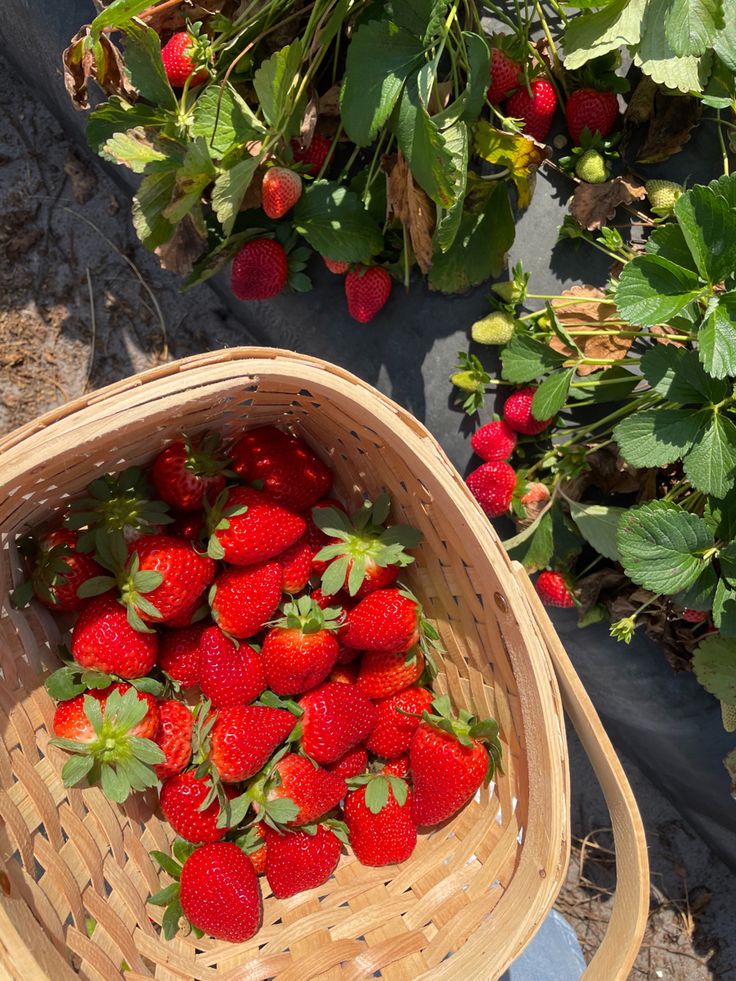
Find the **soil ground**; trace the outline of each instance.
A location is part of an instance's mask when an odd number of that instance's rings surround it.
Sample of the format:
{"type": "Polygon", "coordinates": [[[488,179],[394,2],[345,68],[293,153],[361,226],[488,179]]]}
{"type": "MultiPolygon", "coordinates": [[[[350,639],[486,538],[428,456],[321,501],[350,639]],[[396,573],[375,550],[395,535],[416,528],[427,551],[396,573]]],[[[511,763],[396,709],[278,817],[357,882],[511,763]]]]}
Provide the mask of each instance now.
{"type": "MultiPolygon", "coordinates": [[[[0,266],[0,433],[8,431],[56,405],[139,370],[198,351],[251,342],[247,330],[225,311],[207,285],[181,295],[176,277],[160,270],[157,261],[139,246],[131,226],[128,199],[102,167],[69,144],[58,124],[0,61],[0,250],[4,260],[0,266]]],[[[736,880],[636,768],[624,760],[643,814],[649,840],[652,871],[650,924],[632,978],[674,981],[727,981],[736,977],[736,880]]],[[[585,757],[575,738],[571,739],[574,850],[568,878],[557,905],[573,924],[588,957],[595,951],[609,917],[614,877],[608,816],[585,757]]]]}

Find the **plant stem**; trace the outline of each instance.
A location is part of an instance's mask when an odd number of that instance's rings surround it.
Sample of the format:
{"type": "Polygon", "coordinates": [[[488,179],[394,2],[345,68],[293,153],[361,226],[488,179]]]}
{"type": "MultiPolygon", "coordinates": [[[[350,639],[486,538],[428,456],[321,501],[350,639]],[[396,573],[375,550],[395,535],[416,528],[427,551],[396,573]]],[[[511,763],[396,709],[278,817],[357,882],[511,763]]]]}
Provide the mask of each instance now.
{"type": "Polygon", "coordinates": [[[727,149],[723,135],[721,114],[721,110],[717,109],[717,126],[719,142],[722,154],[723,172],[725,176],[728,176],[730,171],[730,166],[727,149]]]}

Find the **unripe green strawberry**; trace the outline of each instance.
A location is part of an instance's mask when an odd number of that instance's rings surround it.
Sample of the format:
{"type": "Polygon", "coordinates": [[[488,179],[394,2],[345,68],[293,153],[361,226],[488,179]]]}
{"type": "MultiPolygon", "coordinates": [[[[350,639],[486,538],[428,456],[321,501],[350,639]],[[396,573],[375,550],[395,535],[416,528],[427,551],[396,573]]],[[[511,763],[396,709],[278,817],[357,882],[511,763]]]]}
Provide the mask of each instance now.
{"type": "Polygon", "coordinates": [[[662,217],[667,217],[672,213],[675,204],[684,191],[683,186],[668,180],[655,180],[646,181],[645,188],[653,212],[662,217]]]}
{"type": "Polygon", "coordinates": [[[475,375],[472,371],[462,371],[452,374],[450,379],[453,385],[464,391],[473,392],[479,390],[482,386],[478,381],[475,375]]]}
{"type": "Polygon", "coordinates": [[[736,731],[736,705],[731,705],[721,701],[721,707],[722,723],[725,731],[730,732],[736,731]]]}
{"type": "Polygon", "coordinates": [[[510,313],[503,311],[494,311],[472,324],[471,333],[472,339],[478,343],[486,345],[502,345],[508,342],[513,335],[516,321],[510,313]]]}
{"type": "Polygon", "coordinates": [[[581,156],[576,165],[575,170],[576,175],[582,180],[591,184],[600,184],[605,182],[609,176],[609,168],[606,160],[598,150],[590,148],[581,156]]]}

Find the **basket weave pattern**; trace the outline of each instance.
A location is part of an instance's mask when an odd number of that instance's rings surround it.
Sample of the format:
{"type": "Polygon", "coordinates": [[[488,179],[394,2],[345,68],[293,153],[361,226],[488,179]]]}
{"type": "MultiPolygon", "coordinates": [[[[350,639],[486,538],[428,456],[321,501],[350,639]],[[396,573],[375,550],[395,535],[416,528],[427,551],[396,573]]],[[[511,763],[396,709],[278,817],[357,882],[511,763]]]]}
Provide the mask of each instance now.
{"type": "Polygon", "coordinates": [[[559,691],[525,595],[499,542],[444,454],[422,426],[368,386],[323,362],[266,350],[232,350],[164,366],[66,407],[0,442],[0,527],[3,534],[0,717],[4,753],[0,753],[0,845],[6,874],[0,876],[6,914],[48,977],[119,978],[123,961],[129,966],[125,978],[309,981],[351,981],[379,974],[389,980],[496,978],[525,945],[553,902],[565,873],[569,847],[567,761],[559,691]],[[270,422],[304,436],[334,470],[337,490],[349,505],[388,489],[397,519],[418,526],[425,538],[405,578],[438,625],[445,649],[437,688],[450,694],[456,706],[498,719],[504,750],[504,773],[451,821],[421,836],[413,858],[399,866],[369,869],[345,854],[333,878],[321,888],[278,902],[265,890],[263,927],[252,941],[238,946],[182,934],[169,943],[159,937],[160,909],[145,906],[148,894],[162,885],[149,850],[168,850],[172,830],[155,815],[155,793],[117,807],[97,789],[64,789],[59,775],[66,754],[47,744],[54,705],[41,686],[44,674],[55,667],[60,623],[38,604],[20,613],[9,608],[6,595],[24,577],[15,536],[48,516],[100,474],[149,461],[158,449],[179,433],[217,427],[230,435],[270,422]]]}

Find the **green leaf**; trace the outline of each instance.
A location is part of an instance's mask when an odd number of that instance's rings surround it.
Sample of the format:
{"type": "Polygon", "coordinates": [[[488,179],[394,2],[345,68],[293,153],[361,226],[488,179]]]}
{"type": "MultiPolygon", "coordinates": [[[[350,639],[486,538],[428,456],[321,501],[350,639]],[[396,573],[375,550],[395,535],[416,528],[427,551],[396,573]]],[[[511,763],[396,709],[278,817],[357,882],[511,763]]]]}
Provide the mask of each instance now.
{"type": "Polygon", "coordinates": [[[87,142],[94,151],[100,154],[105,143],[118,134],[128,131],[149,128],[161,128],[167,119],[167,113],[157,107],[150,106],[142,101],[132,104],[118,96],[110,96],[107,101],[101,104],[90,114],[86,129],[87,142]]]}
{"type": "Polygon", "coordinates": [[[685,511],[677,505],[663,501],[652,501],[628,510],[620,519],[617,532],[617,546],[625,572],[632,581],[655,592],[671,595],[685,589],[695,581],[709,562],[702,553],[714,546],[713,536],[705,521],[700,517],[685,511]]]}
{"type": "Polygon", "coordinates": [[[170,940],[174,938],[179,930],[179,923],[183,916],[183,911],[180,900],[177,896],[166,909],[162,921],[162,928],[165,939],[170,940]]]}
{"type": "Polygon", "coordinates": [[[86,685],[78,680],[79,674],[78,669],[70,666],[64,666],[53,673],[45,680],[45,687],[49,695],[56,701],[64,701],[72,698],[86,690],[86,685]]]}
{"type": "Polygon", "coordinates": [[[88,598],[100,595],[108,591],[115,586],[116,580],[110,576],[95,576],[81,583],[77,590],[76,595],[80,598],[88,598]]]}
{"type": "Polygon", "coordinates": [[[631,260],[623,269],[616,289],[615,300],[622,318],[637,326],[650,326],[667,321],[701,293],[701,288],[696,275],[690,271],[660,256],[644,255],[631,260]]]}
{"type": "Polygon", "coordinates": [[[568,500],[571,517],[587,542],[602,556],[616,562],[620,561],[616,537],[619,520],[627,509],[613,506],[584,503],[568,500]]]}
{"type": "Polygon", "coordinates": [[[509,133],[493,127],[486,120],[480,120],[475,128],[474,151],[488,162],[508,169],[517,190],[518,206],[522,209],[527,208],[531,201],[536,172],[548,154],[546,149],[520,134],[509,133]]]}
{"type": "Polygon", "coordinates": [[[720,550],[718,557],[722,576],[728,581],[730,585],[736,586],[736,541],[731,541],[726,547],[720,550]]]}
{"type": "Polygon", "coordinates": [[[712,565],[708,565],[688,588],[674,596],[674,602],[679,606],[700,610],[710,611],[713,606],[715,590],[718,582],[718,578],[712,565]]]}
{"type": "Polygon", "coordinates": [[[260,162],[260,157],[255,156],[244,159],[219,175],[215,181],[212,196],[212,206],[218,220],[222,224],[225,235],[230,235],[246,191],[260,162]]]}
{"type": "Polygon", "coordinates": [[[130,782],[121,767],[114,768],[107,764],[102,764],[100,771],[100,780],[102,789],[105,795],[112,801],[116,803],[121,803],[125,801],[129,795],[131,790],[130,782]]]}
{"type": "Polygon", "coordinates": [[[90,36],[96,40],[106,28],[122,28],[127,26],[133,18],[151,6],[150,0],[114,0],[94,18],[90,27],[90,36]]]}
{"type": "Polygon", "coordinates": [[[142,762],[151,766],[165,761],[166,755],[159,745],[150,739],[132,736],[129,736],[129,745],[135,757],[142,762]]]}
{"type": "Polygon", "coordinates": [[[68,759],[62,768],[61,775],[64,787],[74,786],[87,776],[93,766],[95,761],[93,755],[75,755],[68,759]]]}
{"type": "Polygon", "coordinates": [[[175,186],[171,202],[164,210],[164,216],[173,223],[178,223],[200,203],[203,193],[217,175],[217,171],[211,158],[205,141],[200,138],[189,145],[180,167],[177,169],[175,186]]]}
{"type": "Polygon", "coordinates": [[[168,906],[169,903],[178,896],[180,887],[178,882],[173,882],[150,896],[148,900],[151,904],[159,906],[168,906]]]}
{"type": "Polygon", "coordinates": [[[639,41],[641,20],[646,0],[616,0],[606,5],[604,10],[572,17],[566,27],[563,43],[565,53],[564,64],[569,71],[577,69],[591,60],[616,50],[624,44],[635,44],[639,41]]]}
{"type": "Polygon", "coordinates": [[[389,792],[389,781],[385,778],[378,777],[367,784],[365,791],[365,802],[366,806],[373,814],[377,814],[385,807],[388,802],[389,792]]]}
{"type": "Polygon", "coordinates": [[[613,435],[626,461],[636,467],[661,467],[673,463],[684,455],[698,438],[704,424],[703,416],[684,409],[645,409],[637,412],[620,422],[613,430],[613,435]]]}
{"type": "Polygon", "coordinates": [[[683,405],[707,402],[718,403],[724,399],[728,390],[728,383],[713,378],[704,371],[695,352],[672,344],[656,344],[645,352],[641,360],[641,369],[644,376],[654,390],[666,399],[683,405]]]}
{"type": "MultiPolygon", "coordinates": [[[[554,550],[553,531],[553,520],[551,514],[548,510],[541,518],[532,534],[516,545],[509,547],[513,539],[505,542],[510,558],[521,563],[528,572],[536,571],[544,568],[550,564],[554,550]]],[[[518,539],[522,536],[514,536],[518,539]]]]}
{"type": "Polygon", "coordinates": [[[724,28],[718,32],[713,43],[714,50],[725,67],[731,73],[731,92],[733,84],[733,75],[736,71],[736,7],[730,2],[725,2],[723,11],[724,17],[724,28]]]}
{"type": "Polygon", "coordinates": [[[133,225],[143,245],[151,251],[162,245],[170,239],[173,233],[173,225],[162,215],[171,200],[176,180],[175,172],[168,171],[161,173],[152,173],[144,177],[133,200],[132,213],[133,225]]]}
{"type": "Polygon", "coordinates": [[[157,32],[141,23],[131,22],[126,28],[125,61],[131,83],[145,100],[176,112],[178,105],[177,100],[166,75],[161,57],[161,42],[157,32]]]}
{"type": "Polygon", "coordinates": [[[274,821],[280,824],[284,824],[295,819],[299,812],[299,807],[294,801],[289,798],[279,798],[268,802],[268,814],[274,821]]]}
{"type": "Polygon", "coordinates": [[[182,869],[178,862],[174,860],[171,856],[166,853],[155,850],[150,852],[151,857],[159,864],[162,869],[170,875],[173,879],[177,880],[180,878],[182,869]]]}
{"type": "Polygon", "coordinates": [[[446,252],[455,240],[462,218],[468,172],[468,127],[460,123],[445,130],[443,134],[446,145],[452,156],[456,178],[454,194],[455,199],[448,209],[438,209],[436,226],[433,241],[439,252],[446,252]]]}
{"type": "Polygon", "coordinates": [[[645,246],[645,253],[653,255],[657,255],[697,274],[697,268],[682,230],[677,223],[671,222],[655,228],[649,236],[645,246]]]}
{"type": "Polygon", "coordinates": [[[722,499],[734,485],[736,478],[736,426],[722,414],[703,409],[697,416],[706,420],[702,434],[684,459],[684,471],[696,489],[722,499]]]}
{"type": "Polygon", "coordinates": [[[98,671],[84,670],[81,676],[81,681],[87,689],[102,689],[107,687],[115,680],[112,676],[104,672],[98,671]]]}
{"type": "Polygon", "coordinates": [[[721,0],[673,0],[665,19],[665,36],[674,53],[680,57],[691,55],[701,56],[712,45],[719,27],[722,23],[722,15],[721,0]]]}
{"type": "Polygon", "coordinates": [[[641,17],[639,42],[634,51],[634,63],[656,83],[685,93],[701,91],[708,76],[710,57],[701,58],[693,55],[679,57],[671,46],[663,28],[673,0],[647,0],[641,17]]]}
{"type": "Polygon", "coordinates": [[[264,135],[265,130],[245,101],[228,82],[221,85],[208,85],[196,101],[192,110],[192,120],[190,131],[193,137],[203,138],[215,156],[222,156],[236,145],[259,139],[264,135]]]}
{"type": "Polygon", "coordinates": [[[366,146],[371,143],[392,112],[406,80],[418,64],[424,46],[419,39],[390,21],[372,20],[360,25],[354,33],[348,48],[344,78],[340,97],[341,119],[347,135],[357,146],[366,146]]]}
{"type": "Polygon", "coordinates": [[[100,156],[111,162],[126,166],[135,173],[144,173],[151,164],[170,161],[166,154],[156,149],[150,141],[142,128],[136,128],[125,132],[119,132],[105,142],[99,151],[100,156]]]}
{"type": "Polygon", "coordinates": [[[710,284],[718,284],[736,270],[736,213],[725,199],[709,187],[697,185],[681,196],[675,205],[674,212],[701,277],[710,284]]]}
{"type": "Polygon", "coordinates": [[[517,385],[532,381],[551,370],[559,368],[566,361],[566,356],[561,354],[550,347],[522,334],[514,334],[511,340],[503,349],[501,353],[502,369],[502,378],[517,385]]]}
{"type": "Polygon", "coordinates": [[[556,415],[565,403],[575,371],[574,367],[555,371],[544,379],[536,391],[532,403],[532,415],[539,420],[546,420],[556,415]]]}
{"type": "Polygon", "coordinates": [[[348,566],[351,560],[347,555],[333,560],[322,575],[321,585],[323,592],[327,595],[333,595],[339,591],[343,586],[348,572],[348,566]]]}
{"type": "Polygon", "coordinates": [[[736,704],[736,640],[715,636],[707,636],[700,644],[693,656],[692,666],[697,679],[705,689],[727,704],[736,704]]]}
{"type": "Polygon", "coordinates": [[[698,333],[699,356],[707,372],[719,380],[736,374],[736,292],[721,294],[703,322],[698,333]]]}
{"type": "Polygon", "coordinates": [[[485,38],[473,32],[463,31],[462,35],[468,61],[468,70],[469,76],[464,101],[462,119],[469,124],[475,123],[484,106],[490,73],[490,64],[491,58],[488,42],[485,38]]]}
{"type": "Polygon", "coordinates": [[[736,637],[736,590],[727,584],[723,579],[718,579],[712,601],[712,612],[714,624],[719,630],[722,637],[736,637]]]}
{"type": "Polygon", "coordinates": [[[282,48],[274,53],[270,58],[263,62],[254,74],[253,83],[261,109],[268,123],[275,129],[281,124],[283,115],[289,107],[291,91],[297,81],[303,55],[301,41],[297,38],[293,43],[282,48]]]}
{"type": "Polygon", "coordinates": [[[321,180],[314,182],[305,188],[294,210],[294,227],[318,253],[330,259],[348,262],[365,262],[383,249],[383,236],[381,230],[367,211],[356,193],[333,182],[321,180]]]}
{"type": "Polygon", "coordinates": [[[440,126],[429,114],[420,97],[418,77],[414,74],[407,81],[401,94],[398,112],[394,128],[399,146],[409,165],[415,180],[439,207],[448,208],[458,201],[459,176],[456,172],[456,159],[450,149],[440,126]]]}

